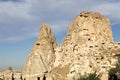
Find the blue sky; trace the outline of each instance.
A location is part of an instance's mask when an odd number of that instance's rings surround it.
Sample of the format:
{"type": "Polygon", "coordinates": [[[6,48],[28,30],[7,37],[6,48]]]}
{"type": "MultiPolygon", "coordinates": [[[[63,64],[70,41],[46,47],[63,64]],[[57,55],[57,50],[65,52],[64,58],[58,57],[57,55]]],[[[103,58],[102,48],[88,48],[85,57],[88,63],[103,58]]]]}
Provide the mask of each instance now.
{"type": "Polygon", "coordinates": [[[62,40],[66,34],[68,26],[75,16],[79,15],[80,12],[85,11],[95,11],[99,12],[103,15],[110,19],[113,35],[115,41],[120,41],[120,0],[0,0],[0,70],[3,69],[8,68],[6,67],[11,66],[15,68],[22,68],[25,62],[28,57],[29,52],[30,52],[35,41],[39,33],[40,27],[40,26],[42,23],[46,23],[50,25],[56,37],[58,43],[60,44],[62,40]]]}

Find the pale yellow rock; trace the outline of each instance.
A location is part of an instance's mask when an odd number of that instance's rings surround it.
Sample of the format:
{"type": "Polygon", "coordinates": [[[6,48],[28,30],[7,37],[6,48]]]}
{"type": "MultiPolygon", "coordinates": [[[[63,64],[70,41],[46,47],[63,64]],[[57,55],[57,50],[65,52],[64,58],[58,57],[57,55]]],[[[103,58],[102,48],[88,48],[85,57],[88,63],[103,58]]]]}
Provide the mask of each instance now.
{"type": "Polygon", "coordinates": [[[25,65],[22,72],[23,76],[23,78],[28,78],[30,79],[28,80],[33,80],[29,78],[30,76],[38,75],[38,77],[41,75],[45,74],[43,73],[47,73],[53,68],[55,57],[54,48],[57,46],[54,35],[53,34],[51,31],[50,27],[46,24],[43,24],[41,27],[39,36],[33,47],[33,48],[25,65]]]}
{"type": "Polygon", "coordinates": [[[109,69],[115,67],[115,64],[119,61],[117,60],[119,53],[120,55],[120,43],[117,43],[113,41],[112,33],[109,20],[107,19],[99,13],[93,12],[83,12],[78,16],[76,16],[74,20],[71,23],[68,29],[68,31],[67,35],[64,39],[62,45],[58,46],[56,42],[55,38],[50,28],[47,24],[43,24],[41,27],[40,33],[37,40],[34,45],[33,48],[25,65],[22,72],[23,79],[31,80],[36,79],[39,77],[41,79],[45,78],[47,80],[71,80],[73,77],[78,78],[80,74],[81,76],[87,74],[96,72],[98,74],[103,74],[101,78],[101,80],[106,80],[108,79],[108,75],[107,74],[105,75],[102,73],[108,73],[109,69]]]}
{"type": "Polygon", "coordinates": [[[21,72],[17,72],[12,70],[12,67],[8,67],[8,69],[4,71],[0,72],[0,80],[14,80],[12,79],[17,80],[22,80],[21,76],[22,78],[22,76],[21,72]]]}
{"type": "Polygon", "coordinates": [[[107,41],[113,41],[111,29],[109,20],[107,19],[103,16],[98,13],[92,12],[84,12],[80,13],[80,16],[76,16],[72,23],[71,23],[69,27],[67,36],[64,41],[63,44],[65,44],[63,45],[68,44],[68,40],[70,44],[72,41],[73,43],[78,44],[86,44],[87,41],[88,43],[88,41],[94,44],[96,43],[97,44],[107,41]]]}

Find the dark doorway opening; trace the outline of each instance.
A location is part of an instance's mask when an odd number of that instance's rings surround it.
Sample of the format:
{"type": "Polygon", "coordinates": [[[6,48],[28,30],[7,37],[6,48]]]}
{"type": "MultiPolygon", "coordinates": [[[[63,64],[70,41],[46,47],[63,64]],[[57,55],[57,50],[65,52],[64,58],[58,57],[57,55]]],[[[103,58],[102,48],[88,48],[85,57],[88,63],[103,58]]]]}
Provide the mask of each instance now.
{"type": "Polygon", "coordinates": [[[14,74],[12,74],[12,80],[16,80],[14,78],[14,74]]]}
{"type": "Polygon", "coordinates": [[[40,77],[37,77],[37,80],[40,80],[40,77]]]}
{"type": "Polygon", "coordinates": [[[46,80],[46,78],[44,74],[43,80],[46,80]]]}

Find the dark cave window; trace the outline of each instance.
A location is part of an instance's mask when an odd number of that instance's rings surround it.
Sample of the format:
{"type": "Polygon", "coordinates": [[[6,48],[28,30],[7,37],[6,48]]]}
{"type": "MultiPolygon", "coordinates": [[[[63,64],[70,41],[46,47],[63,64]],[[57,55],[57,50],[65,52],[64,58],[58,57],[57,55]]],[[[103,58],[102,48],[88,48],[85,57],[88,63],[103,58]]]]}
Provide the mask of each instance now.
{"type": "Polygon", "coordinates": [[[106,43],[101,43],[104,44],[106,43]]]}
{"type": "Polygon", "coordinates": [[[89,17],[85,15],[84,15],[85,18],[89,17]]]}
{"type": "Polygon", "coordinates": [[[92,68],[92,65],[89,65],[90,68],[92,68]]]}
{"type": "Polygon", "coordinates": [[[84,28],[83,30],[87,30],[87,31],[89,30],[84,28]]]}
{"type": "Polygon", "coordinates": [[[93,46],[89,46],[89,48],[93,48],[93,46]]]}
{"type": "Polygon", "coordinates": [[[90,41],[92,39],[89,38],[88,40],[90,41]]]}
{"type": "Polygon", "coordinates": [[[99,58],[96,58],[97,61],[99,58]]]}
{"type": "Polygon", "coordinates": [[[80,17],[83,17],[83,15],[80,15],[80,17]]]}
{"type": "Polygon", "coordinates": [[[104,57],[101,57],[102,60],[104,57]]]}
{"type": "Polygon", "coordinates": [[[120,43],[117,44],[120,45],[120,43]]]}
{"type": "Polygon", "coordinates": [[[36,45],[40,45],[38,42],[36,45]]]}
{"type": "Polygon", "coordinates": [[[101,62],[96,62],[99,63],[101,62]]]}
{"type": "Polygon", "coordinates": [[[94,17],[97,19],[98,19],[98,17],[94,17]]]}
{"type": "Polygon", "coordinates": [[[105,66],[102,66],[102,68],[105,68],[105,66]]]}

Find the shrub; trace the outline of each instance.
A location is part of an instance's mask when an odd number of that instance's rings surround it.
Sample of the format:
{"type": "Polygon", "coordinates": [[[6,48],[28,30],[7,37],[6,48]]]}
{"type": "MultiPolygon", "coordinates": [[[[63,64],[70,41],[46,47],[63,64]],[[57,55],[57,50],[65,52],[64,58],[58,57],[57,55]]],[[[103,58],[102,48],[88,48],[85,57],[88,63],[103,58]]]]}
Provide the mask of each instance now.
{"type": "Polygon", "coordinates": [[[95,73],[97,72],[93,73],[90,73],[88,76],[84,75],[86,76],[82,76],[77,80],[100,80],[100,76],[95,73]]]}
{"type": "Polygon", "coordinates": [[[99,74],[98,76],[96,73],[92,73],[88,75],[90,76],[87,77],[87,80],[100,80],[99,74]]]}
{"type": "Polygon", "coordinates": [[[87,76],[82,76],[77,80],[87,80],[87,76]]]}
{"type": "Polygon", "coordinates": [[[111,68],[109,71],[109,80],[118,80],[116,74],[116,73],[120,73],[120,63],[116,65],[116,68],[111,68]]]}

